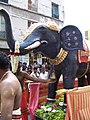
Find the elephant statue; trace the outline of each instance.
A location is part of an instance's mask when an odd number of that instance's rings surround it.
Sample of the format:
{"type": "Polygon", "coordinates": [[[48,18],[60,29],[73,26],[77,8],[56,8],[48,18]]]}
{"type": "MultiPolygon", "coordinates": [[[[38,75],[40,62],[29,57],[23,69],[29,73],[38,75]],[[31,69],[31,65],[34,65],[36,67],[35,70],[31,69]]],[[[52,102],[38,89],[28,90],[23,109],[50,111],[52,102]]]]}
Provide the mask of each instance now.
{"type": "MultiPolygon", "coordinates": [[[[49,22],[51,23],[46,22],[48,23],[36,23],[32,25],[31,26],[26,33],[20,40],[20,46],[19,51],[20,49],[20,55],[24,55],[32,51],[35,53],[38,52],[42,53],[42,54],[48,58],[51,64],[52,65],[53,65],[55,73],[56,81],[55,83],[52,83],[48,85],[48,101],[54,101],[56,96],[56,92],[59,79],[62,73],[63,77],[63,85],[65,89],[70,89],[74,88],[75,78],[79,76],[80,79],[87,73],[89,73],[89,62],[87,62],[79,63],[78,58],[78,51],[84,51],[83,43],[83,39],[82,34],[78,28],[76,26],[72,25],[68,25],[64,27],[60,30],[58,26],[54,23],[49,22]],[[80,77],[81,75],[81,78],[80,77]]],[[[15,49],[15,41],[13,37],[11,24],[9,15],[6,10],[2,9],[0,9],[0,14],[4,17],[5,21],[6,35],[6,39],[9,47],[14,53],[15,49]]],[[[89,77],[90,79],[90,76],[89,77]]]]}

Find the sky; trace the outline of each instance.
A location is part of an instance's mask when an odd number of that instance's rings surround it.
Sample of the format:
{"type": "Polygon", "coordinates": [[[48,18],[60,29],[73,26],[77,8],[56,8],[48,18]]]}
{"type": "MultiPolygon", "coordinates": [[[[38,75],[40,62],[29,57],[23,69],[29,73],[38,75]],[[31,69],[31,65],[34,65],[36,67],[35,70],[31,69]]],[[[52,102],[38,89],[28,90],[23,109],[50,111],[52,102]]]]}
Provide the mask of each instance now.
{"type": "Polygon", "coordinates": [[[89,29],[90,29],[90,0],[64,0],[65,10],[65,21],[64,26],[67,25],[74,25],[78,27],[81,31],[83,33],[85,33],[83,32],[89,29]]]}

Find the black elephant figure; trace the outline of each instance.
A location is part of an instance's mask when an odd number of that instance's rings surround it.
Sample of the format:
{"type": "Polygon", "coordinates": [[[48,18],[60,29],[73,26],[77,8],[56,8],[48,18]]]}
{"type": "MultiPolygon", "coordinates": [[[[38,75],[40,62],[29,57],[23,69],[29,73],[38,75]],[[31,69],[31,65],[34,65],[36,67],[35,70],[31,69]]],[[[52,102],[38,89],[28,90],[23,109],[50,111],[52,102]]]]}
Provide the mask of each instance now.
{"type": "MultiPolygon", "coordinates": [[[[86,74],[86,72],[89,73],[89,63],[79,63],[78,60],[78,50],[84,50],[83,47],[83,39],[82,35],[80,31],[76,26],[72,25],[68,25],[64,27],[60,30],[56,24],[51,22],[49,23],[42,23],[44,24],[37,23],[32,25],[28,30],[25,35],[21,40],[20,45],[20,55],[24,55],[30,52],[31,51],[35,52],[33,53],[39,52],[41,53],[48,58],[49,58],[50,62],[54,67],[56,79],[56,82],[54,83],[49,84],[48,89],[48,100],[52,101],[55,100],[57,87],[60,76],[63,75],[63,85],[65,89],[70,89],[74,88],[75,78],[81,75],[81,76],[86,74]],[[87,67],[88,65],[88,69],[87,67]]],[[[15,49],[15,41],[13,37],[11,25],[9,14],[4,9],[0,9],[0,14],[4,17],[5,21],[6,35],[7,42],[9,46],[9,47],[14,53],[15,49]]]]}

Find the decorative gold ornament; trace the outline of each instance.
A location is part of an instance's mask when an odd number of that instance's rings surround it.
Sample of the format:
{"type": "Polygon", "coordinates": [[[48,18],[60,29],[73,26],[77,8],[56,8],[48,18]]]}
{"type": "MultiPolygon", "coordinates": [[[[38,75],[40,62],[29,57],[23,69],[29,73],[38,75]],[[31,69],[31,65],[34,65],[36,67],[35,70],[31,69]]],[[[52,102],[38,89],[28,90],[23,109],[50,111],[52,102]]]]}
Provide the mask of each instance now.
{"type": "Polygon", "coordinates": [[[76,42],[75,45],[78,46],[78,42],[76,42]]]}
{"type": "Polygon", "coordinates": [[[71,40],[69,36],[68,39],[69,40],[71,40]]]}
{"type": "Polygon", "coordinates": [[[74,34],[77,32],[73,31],[73,35],[74,34]]]}
{"type": "Polygon", "coordinates": [[[69,46],[71,46],[71,43],[66,44],[69,46]]]}
{"type": "Polygon", "coordinates": [[[69,34],[69,32],[66,32],[67,37],[69,34]]]}
{"type": "Polygon", "coordinates": [[[54,22],[53,21],[49,21],[45,23],[35,23],[30,26],[27,30],[25,34],[24,33],[23,37],[18,41],[21,42],[27,38],[37,27],[42,26],[42,25],[47,27],[52,30],[56,31],[60,31],[60,27],[54,22]]]}
{"type": "Polygon", "coordinates": [[[74,40],[78,40],[77,37],[74,37],[74,40]]]}
{"type": "Polygon", "coordinates": [[[60,28],[56,23],[52,21],[49,21],[45,23],[48,28],[55,31],[59,31],[60,29],[60,28]]]}
{"type": "Polygon", "coordinates": [[[64,60],[68,54],[68,51],[66,51],[62,48],[61,47],[60,51],[56,57],[57,58],[51,59],[49,57],[49,62],[52,64],[57,65],[64,61],[64,60]]]}

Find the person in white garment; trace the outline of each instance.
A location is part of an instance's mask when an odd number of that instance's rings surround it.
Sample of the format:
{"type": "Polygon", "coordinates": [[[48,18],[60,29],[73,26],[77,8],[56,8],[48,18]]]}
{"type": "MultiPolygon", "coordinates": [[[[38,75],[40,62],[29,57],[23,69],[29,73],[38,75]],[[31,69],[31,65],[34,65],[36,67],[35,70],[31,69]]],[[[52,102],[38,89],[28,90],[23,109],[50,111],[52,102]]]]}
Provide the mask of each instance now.
{"type": "Polygon", "coordinates": [[[40,76],[39,77],[43,79],[47,80],[49,76],[49,73],[46,67],[42,67],[41,70],[40,76]]]}

